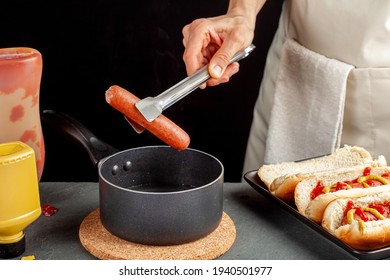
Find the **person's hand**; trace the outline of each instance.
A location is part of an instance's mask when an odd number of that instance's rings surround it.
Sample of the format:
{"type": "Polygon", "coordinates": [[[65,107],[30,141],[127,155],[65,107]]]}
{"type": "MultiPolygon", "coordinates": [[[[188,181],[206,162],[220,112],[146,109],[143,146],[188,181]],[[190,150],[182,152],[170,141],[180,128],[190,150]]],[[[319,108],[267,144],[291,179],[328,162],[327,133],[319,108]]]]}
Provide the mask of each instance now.
{"type": "MultiPolygon", "coordinates": [[[[198,19],[187,25],[183,29],[183,43],[185,47],[183,58],[186,66],[187,74],[190,75],[205,65],[209,63],[208,68],[211,78],[207,83],[208,86],[214,86],[219,84],[228,82],[231,77],[240,70],[237,62],[228,65],[230,59],[238,52],[249,46],[252,41],[254,36],[255,20],[258,11],[254,12],[249,16],[237,13],[235,9],[231,9],[226,15],[209,18],[198,19]]],[[[200,87],[205,88],[206,84],[200,87]]]]}

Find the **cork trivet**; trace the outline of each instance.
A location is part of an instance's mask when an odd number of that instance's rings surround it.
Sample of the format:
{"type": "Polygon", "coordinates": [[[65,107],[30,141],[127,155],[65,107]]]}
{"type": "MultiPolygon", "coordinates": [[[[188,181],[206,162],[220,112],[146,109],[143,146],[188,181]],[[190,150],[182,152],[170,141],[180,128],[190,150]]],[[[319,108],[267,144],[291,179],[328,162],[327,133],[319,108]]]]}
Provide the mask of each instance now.
{"type": "Polygon", "coordinates": [[[196,241],[178,245],[160,246],[146,245],[130,242],[117,237],[112,234],[105,229],[101,222],[99,208],[89,214],[83,221],[80,226],[79,234],[80,240],[85,249],[97,258],[105,260],[209,260],[217,258],[229,250],[236,238],[236,229],[234,224],[230,217],[224,211],[219,226],[210,234],[196,241]]]}

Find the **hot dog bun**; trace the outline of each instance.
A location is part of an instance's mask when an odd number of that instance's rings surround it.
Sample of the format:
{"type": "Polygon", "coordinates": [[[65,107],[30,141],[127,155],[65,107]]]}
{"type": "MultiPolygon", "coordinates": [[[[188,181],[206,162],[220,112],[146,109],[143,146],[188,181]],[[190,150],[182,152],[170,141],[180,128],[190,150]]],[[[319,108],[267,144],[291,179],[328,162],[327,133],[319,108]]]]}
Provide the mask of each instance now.
{"type": "Polygon", "coordinates": [[[378,193],[357,198],[351,198],[337,199],[329,203],[325,210],[322,222],[323,228],[353,248],[360,250],[372,250],[382,248],[390,245],[390,221],[386,214],[384,220],[369,221],[362,223],[355,219],[351,224],[342,225],[345,210],[349,201],[352,201],[356,207],[367,207],[371,204],[374,204],[390,202],[390,192],[388,191],[378,193]]]}
{"type": "Polygon", "coordinates": [[[338,149],[329,155],[297,162],[286,162],[275,164],[264,165],[259,168],[258,173],[260,178],[273,194],[281,199],[288,201],[294,201],[294,191],[298,182],[307,177],[315,175],[316,173],[359,165],[372,163],[373,159],[371,155],[368,151],[361,147],[345,145],[344,147],[338,149]]]}
{"type": "MultiPolygon", "coordinates": [[[[352,181],[358,178],[362,178],[367,167],[366,165],[346,169],[334,170],[329,172],[325,172],[304,179],[298,183],[295,189],[295,203],[299,212],[303,215],[316,222],[321,223],[325,209],[330,202],[338,198],[355,197],[381,192],[386,189],[390,190],[390,186],[377,186],[357,188],[353,188],[344,190],[340,190],[332,192],[322,193],[313,199],[311,199],[311,194],[314,188],[320,183],[325,187],[329,187],[338,183],[339,182],[352,181]]],[[[370,174],[379,176],[390,173],[390,167],[382,166],[386,164],[386,162],[378,161],[374,161],[370,166],[370,174]]]]}
{"type": "Polygon", "coordinates": [[[114,85],[107,90],[105,95],[107,103],[149,131],[164,142],[175,149],[179,150],[183,150],[187,148],[190,142],[190,138],[189,135],[173,122],[162,114],[153,121],[149,123],[138,110],[135,106],[135,103],[140,100],[140,99],[128,91],[118,86],[114,85]]]}

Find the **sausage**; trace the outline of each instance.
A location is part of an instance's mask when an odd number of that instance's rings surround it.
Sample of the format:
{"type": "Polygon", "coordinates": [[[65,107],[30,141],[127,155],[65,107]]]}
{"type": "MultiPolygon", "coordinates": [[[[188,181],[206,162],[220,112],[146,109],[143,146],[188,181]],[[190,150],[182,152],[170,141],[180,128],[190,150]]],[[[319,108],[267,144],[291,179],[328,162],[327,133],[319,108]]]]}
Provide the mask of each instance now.
{"type": "Polygon", "coordinates": [[[390,225],[389,212],[390,198],[389,185],[385,185],[376,188],[382,188],[382,192],[358,197],[344,198],[337,198],[329,203],[325,210],[322,221],[322,225],[325,229],[343,242],[355,249],[360,250],[374,250],[390,246],[390,225]]]}
{"type": "Polygon", "coordinates": [[[117,85],[113,85],[106,91],[105,96],[107,103],[125,115],[130,119],[139,124],[168,145],[175,149],[180,151],[185,149],[189,146],[190,138],[188,134],[173,122],[162,114],[153,121],[149,123],[138,110],[135,106],[135,103],[140,100],[140,99],[128,91],[117,85]]]}

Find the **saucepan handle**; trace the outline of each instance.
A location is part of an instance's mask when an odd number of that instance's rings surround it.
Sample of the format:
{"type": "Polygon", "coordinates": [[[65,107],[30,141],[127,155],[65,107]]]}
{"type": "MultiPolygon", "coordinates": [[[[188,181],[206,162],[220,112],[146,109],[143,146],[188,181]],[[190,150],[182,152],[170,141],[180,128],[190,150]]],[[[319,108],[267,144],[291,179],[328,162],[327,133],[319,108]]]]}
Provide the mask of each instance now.
{"type": "Polygon", "coordinates": [[[42,121],[77,144],[85,148],[88,153],[91,160],[95,166],[98,166],[99,162],[103,159],[118,152],[119,150],[104,142],[95,136],[93,133],[77,120],[70,116],[64,113],[51,110],[44,110],[41,115],[42,121]]]}

